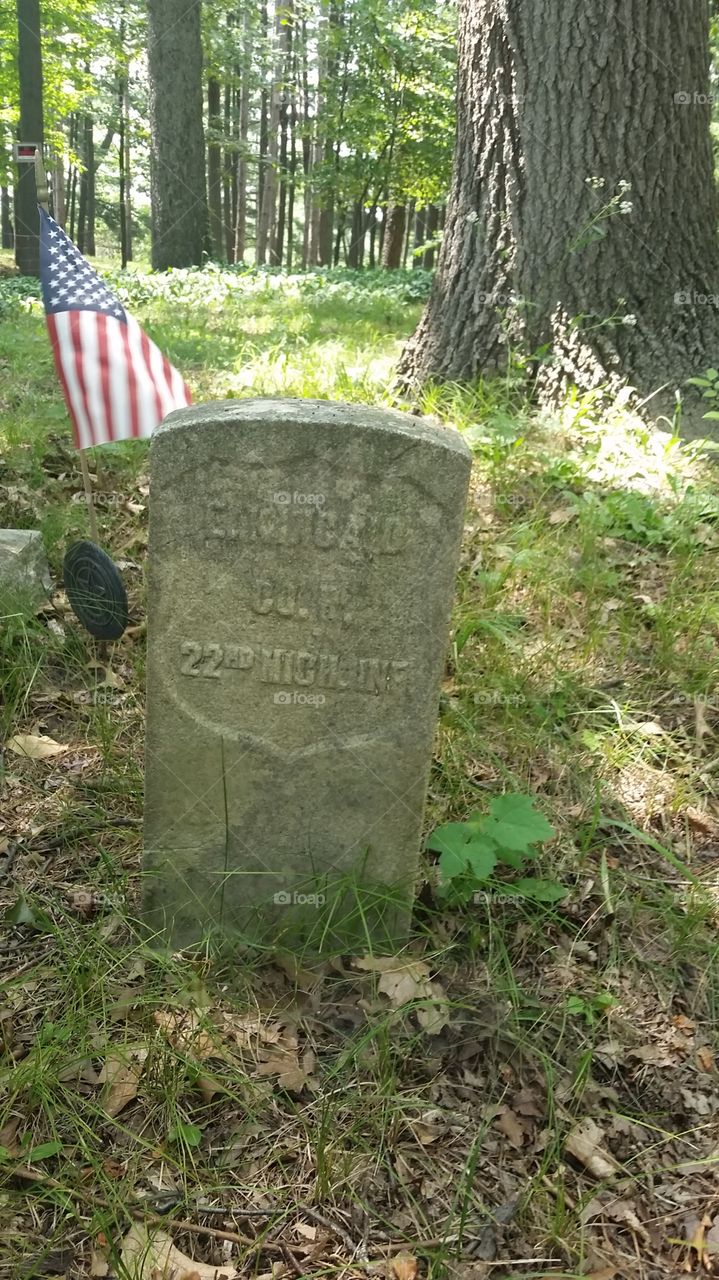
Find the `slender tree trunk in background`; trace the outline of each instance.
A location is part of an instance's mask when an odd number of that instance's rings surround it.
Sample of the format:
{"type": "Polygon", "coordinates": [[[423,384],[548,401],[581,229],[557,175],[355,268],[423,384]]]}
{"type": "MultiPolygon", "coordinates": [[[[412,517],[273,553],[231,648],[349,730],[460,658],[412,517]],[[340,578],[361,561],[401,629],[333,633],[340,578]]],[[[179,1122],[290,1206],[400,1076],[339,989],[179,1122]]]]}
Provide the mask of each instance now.
{"type": "Polygon", "coordinates": [[[231,233],[233,260],[235,255],[235,247],[238,212],[239,188],[239,145],[241,98],[239,85],[240,73],[240,64],[236,62],[233,68],[234,87],[232,92],[231,135],[233,143],[230,166],[230,201],[231,233]]]}
{"type": "Polygon", "coordinates": [[[131,140],[130,110],[128,77],[125,75],[123,100],[121,106],[121,119],[123,131],[124,165],[124,194],[125,254],[127,262],[133,261],[132,204],[132,174],[131,159],[132,155],[131,140]]]}
{"type": "MultiPolygon", "coordinates": [[[[435,205],[429,205],[426,211],[426,241],[433,241],[437,236],[439,228],[439,208],[435,205]]],[[[422,260],[422,264],[426,270],[431,270],[434,266],[436,250],[432,247],[427,249],[424,254],[422,260]]]]}
{"type": "MultiPolygon", "coordinates": [[[[68,233],[71,239],[75,239],[75,205],[76,167],[71,161],[68,165],[68,170],[65,197],[66,216],[68,233]]],[[[77,113],[71,113],[69,120],[69,149],[71,153],[75,153],[77,146],[77,113]]]]}
{"type": "Polygon", "coordinates": [[[95,171],[94,120],[87,114],[83,119],[83,169],[81,173],[77,236],[77,246],[81,253],[95,255],[95,171]]]}
{"type": "Polygon", "coordinates": [[[127,179],[125,166],[126,160],[126,121],[124,107],[124,78],[121,74],[118,79],[118,97],[120,110],[118,152],[119,209],[121,265],[123,269],[127,266],[128,260],[127,191],[126,187],[127,179]]]}
{"type": "Polygon", "coordinates": [[[407,211],[405,205],[391,204],[388,208],[384,222],[386,228],[383,246],[383,268],[390,270],[396,270],[401,266],[407,211]]]}
{"type": "Polygon", "coordinates": [[[219,80],[212,75],[208,78],[207,91],[208,136],[207,153],[208,206],[210,233],[213,255],[218,260],[223,260],[225,256],[225,243],[222,203],[222,158],[220,138],[221,134],[221,88],[219,80]]]}
{"type": "Polygon", "coordinates": [[[378,245],[378,258],[381,264],[384,259],[384,246],[387,230],[389,210],[388,197],[388,193],[383,193],[380,197],[380,206],[382,209],[382,220],[379,226],[378,233],[379,244],[378,245]]]}
{"type": "Polygon", "coordinates": [[[85,156],[86,170],[83,176],[86,182],[87,191],[86,210],[85,243],[85,252],[93,256],[96,252],[95,239],[96,189],[96,171],[94,133],[94,118],[88,115],[85,119],[85,156]]]}
{"type": "MultiPolygon", "coordinates": [[[[20,141],[37,143],[42,150],[43,142],[43,92],[40,11],[39,0],[17,0],[19,103],[20,112],[18,135],[20,141]]],[[[26,163],[18,166],[17,180],[14,191],[15,237],[15,261],[21,275],[39,276],[39,225],[34,166],[26,163]]]]}
{"type": "Polygon", "coordinates": [[[129,128],[128,67],[125,51],[126,25],[125,18],[125,0],[122,0],[119,47],[117,67],[117,100],[119,123],[118,155],[119,203],[120,246],[122,269],[126,267],[132,256],[131,235],[131,206],[129,188],[129,165],[130,161],[129,128]]]}
{"type": "Polygon", "coordinates": [[[333,256],[332,262],[335,267],[339,265],[340,257],[344,242],[345,235],[346,215],[344,208],[341,208],[338,214],[333,256]]]}
{"type": "Polygon", "coordinates": [[[293,41],[293,61],[291,75],[290,113],[290,147],[287,225],[287,247],[286,264],[288,272],[292,269],[293,261],[294,233],[294,216],[297,163],[297,124],[298,120],[297,103],[297,83],[298,63],[295,45],[297,41],[293,41]]]}
{"type": "Polygon", "coordinates": [[[252,51],[250,39],[249,9],[245,6],[243,16],[242,59],[242,77],[240,91],[239,118],[239,146],[236,185],[237,194],[234,245],[234,261],[242,263],[245,259],[247,226],[247,201],[249,125],[250,101],[250,76],[252,64],[252,51]]]}
{"type": "Polygon", "coordinates": [[[65,181],[64,164],[62,155],[56,155],[53,162],[52,175],[53,217],[64,230],[65,226],[65,181]]]}
{"type": "Polygon", "coordinates": [[[310,261],[312,209],[312,130],[313,124],[310,112],[310,100],[306,22],[303,18],[302,25],[302,98],[303,102],[302,121],[302,145],[304,184],[304,212],[302,258],[302,270],[306,269],[310,261]]]}
{"type": "Polygon", "coordinates": [[[152,229],[152,265],[157,270],[201,264],[207,224],[203,123],[202,55],[200,24],[201,0],[147,0],[148,24],[148,61],[150,88],[152,229]]]}
{"type": "Polygon", "coordinates": [[[272,263],[272,242],[276,219],[276,210],[278,190],[278,137],[282,97],[282,84],[285,60],[288,24],[284,21],[285,11],[278,2],[275,15],[274,48],[273,70],[269,106],[267,146],[261,209],[258,224],[257,265],[264,264],[269,256],[272,263]]]}
{"type": "Polygon", "coordinates": [[[368,265],[370,270],[374,269],[376,265],[376,243],[378,226],[377,219],[377,205],[373,204],[368,213],[369,241],[369,260],[368,265]]]}
{"type": "Polygon", "coordinates": [[[417,210],[415,215],[414,230],[414,237],[412,265],[413,269],[418,269],[422,267],[423,263],[423,255],[418,251],[425,242],[426,237],[425,233],[427,213],[426,206],[417,210]]]}
{"type": "Polygon", "coordinates": [[[402,256],[402,266],[406,269],[407,265],[411,234],[413,225],[415,206],[415,201],[411,200],[406,213],[404,237],[404,244],[402,256]]]}
{"type": "Polygon", "coordinates": [[[69,216],[69,237],[75,242],[77,242],[76,222],[77,208],[77,202],[78,171],[77,166],[72,166],[72,175],[70,187],[69,216]]]}
{"type": "Polygon", "coordinates": [[[290,110],[290,91],[292,68],[292,24],[293,20],[292,0],[288,0],[283,16],[284,22],[281,35],[284,55],[282,66],[282,79],[280,89],[280,106],[279,117],[280,147],[279,164],[280,180],[278,214],[276,232],[273,240],[270,258],[274,265],[282,265],[287,209],[288,181],[288,137],[290,110]]]}
{"type": "MultiPolygon", "coordinates": [[[[269,94],[263,80],[263,86],[260,93],[260,120],[258,170],[256,206],[256,244],[255,253],[256,263],[260,262],[260,251],[261,225],[267,167],[268,129],[269,107],[269,94]]],[[[262,0],[260,7],[260,44],[263,50],[267,42],[269,20],[266,2],[262,0]]]]}
{"type": "Polygon", "coordinates": [[[8,249],[12,250],[14,246],[14,239],[11,215],[10,197],[8,188],[4,185],[0,190],[0,240],[3,249],[8,249]]]}
{"type": "Polygon", "coordinates": [[[231,137],[231,111],[232,87],[228,80],[224,87],[223,112],[225,145],[222,170],[222,195],[223,221],[227,261],[232,263],[234,259],[233,249],[234,241],[232,219],[232,201],[230,187],[230,177],[232,166],[232,149],[228,144],[231,137]]]}
{"type": "Polygon", "coordinates": [[[353,269],[358,269],[362,266],[361,253],[363,245],[365,228],[363,203],[361,199],[353,203],[350,237],[346,258],[347,266],[353,269]]]}
{"type": "Polygon", "coordinates": [[[707,0],[685,0],[679,5],[634,0],[629,25],[591,0],[544,0],[509,6],[502,0],[462,0],[460,18],[458,125],[454,178],[437,276],[425,314],[402,359],[399,371],[405,383],[436,377],[463,380],[506,367],[505,325],[510,324],[510,341],[528,353],[548,348],[554,359],[539,366],[540,393],[550,399],[572,382],[585,389],[607,384],[612,392],[628,378],[643,397],[670,381],[669,399],[685,378],[714,364],[719,337],[719,252],[711,127],[707,0]],[[651,146],[647,143],[646,120],[653,119],[651,146]]]}

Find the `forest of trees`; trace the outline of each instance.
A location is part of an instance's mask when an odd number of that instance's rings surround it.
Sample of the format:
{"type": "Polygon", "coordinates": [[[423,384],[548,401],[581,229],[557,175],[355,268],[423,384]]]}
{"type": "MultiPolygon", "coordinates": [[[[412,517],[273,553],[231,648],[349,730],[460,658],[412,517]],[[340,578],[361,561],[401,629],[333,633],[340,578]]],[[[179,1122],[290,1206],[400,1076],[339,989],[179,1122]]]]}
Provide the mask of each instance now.
{"type": "Polygon", "coordinates": [[[256,0],[240,5],[181,0],[19,0],[0,9],[0,124],[6,133],[0,149],[3,248],[12,248],[14,221],[19,231],[18,262],[24,270],[23,227],[34,215],[33,176],[27,168],[18,182],[12,160],[13,139],[44,142],[52,211],[84,253],[119,251],[123,265],[150,247],[154,267],[199,265],[207,258],[296,268],[341,263],[351,266],[432,265],[449,182],[454,138],[455,7],[432,0],[256,0]]]}
{"type": "Polygon", "coordinates": [[[159,270],[214,261],[292,268],[438,266],[429,307],[398,368],[405,386],[433,378],[464,380],[504,368],[509,348],[522,350],[540,389],[552,396],[568,385],[619,389],[628,378],[644,398],[666,389],[654,408],[671,416],[677,386],[715,363],[719,329],[719,254],[712,116],[717,21],[706,0],[663,6],[638,0],[628,20],[587,0],[539,0],[514,7],[492,0],[312,0],[252,0],[232,6],[209,0],[20,0],[0,10],[0,82],[2,241],[24,273],[37,272],[33,173],[12,167],[12,140],[43,142],[54,214],[84,253],[118,251],[124,267],[139,250],[159,270]]]}

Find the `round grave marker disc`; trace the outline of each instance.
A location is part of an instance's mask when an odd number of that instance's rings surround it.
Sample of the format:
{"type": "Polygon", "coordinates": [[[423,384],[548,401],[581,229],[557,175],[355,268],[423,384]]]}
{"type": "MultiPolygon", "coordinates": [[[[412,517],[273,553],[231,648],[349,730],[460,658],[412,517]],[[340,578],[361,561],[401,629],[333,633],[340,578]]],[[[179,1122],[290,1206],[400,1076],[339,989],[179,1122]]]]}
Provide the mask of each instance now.
{"type": "Polygon", "coordinates": [[[75,615],[92,636],[104,640],[115,640],[120,638],[127,627],[129,618],[127,596],[121,576],[113,561],[99,546],[89,541],[77,541],[70,546],[64,558],[63,569],[64,584],[69,602],[75,615]]]}

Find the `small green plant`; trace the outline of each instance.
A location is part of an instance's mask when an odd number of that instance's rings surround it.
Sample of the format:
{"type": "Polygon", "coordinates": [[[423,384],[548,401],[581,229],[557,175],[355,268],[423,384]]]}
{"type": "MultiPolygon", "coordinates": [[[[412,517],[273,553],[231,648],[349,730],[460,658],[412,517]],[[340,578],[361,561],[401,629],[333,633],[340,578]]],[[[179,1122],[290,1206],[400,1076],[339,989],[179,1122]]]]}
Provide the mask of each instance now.
{"type": "MultiPolygon", "coordinates": [[[[701,390],[703,398],[711,402],[719,401],[719,371],[712,368],[707,370],[704,375],[687,379],[687,383],[701,390]]],[[[719,411],[713,409],[703,415],[704,420],[719,420],[719,411]]]]}
{"type": "Polygon", "coordinates": [[[568,1014],[574,1016],[583,1018],[588,1026],[592,1027],[612,1008],[616,1006],[617,1000],[608,992],[602,991],[590,997],[585,997],[574,995],[568,997],[565,1007],[568,1014]]]}
{"type": "MultiPolygon", "coordinates": [[[[536,845],[554,836],[554,830],[546,819],[534,806],[531,797],[518,793],[509,793],[491,800],[489,814],[475,813],[468,821],[445,824],[436,829],[427,842],[427,849],[439,853],[440,889],[443,895],[454,903],[467,903],[480,887],[486,887],[498,865],[521,871],[527,861],[537,856],[536,845]]],[[[566,891],[557,881],[524,876],[518,880],[501,883],[503,893],[544,902],[556,902],[566,896],[566,891]]]]}

